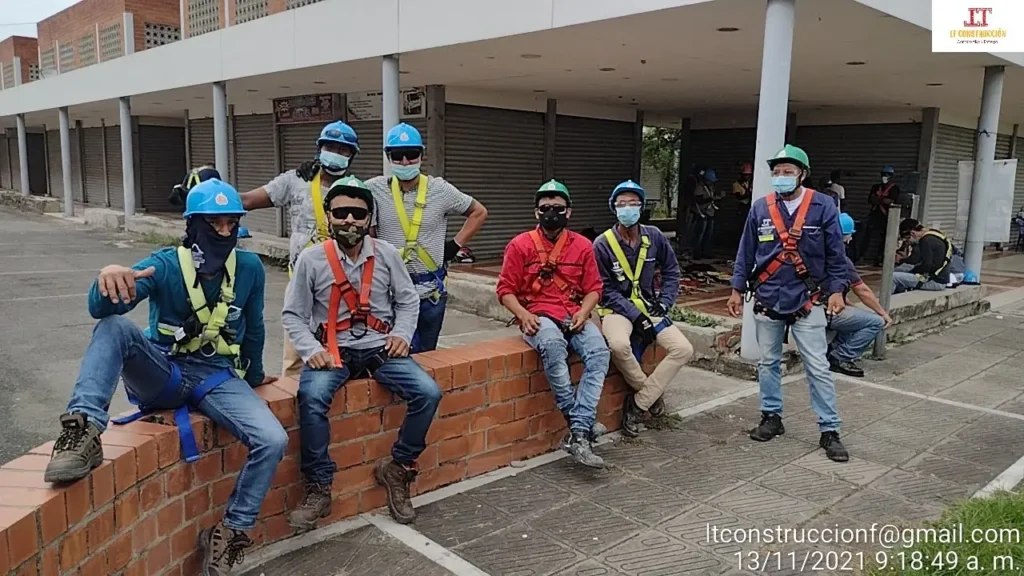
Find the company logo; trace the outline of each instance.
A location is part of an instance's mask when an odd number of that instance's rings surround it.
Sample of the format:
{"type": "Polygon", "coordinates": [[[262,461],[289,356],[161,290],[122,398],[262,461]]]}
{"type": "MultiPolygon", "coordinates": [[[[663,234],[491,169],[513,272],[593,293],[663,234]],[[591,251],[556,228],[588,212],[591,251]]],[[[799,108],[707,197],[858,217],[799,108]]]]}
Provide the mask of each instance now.
{"type": "Polygon", "coordinates": [[[989,0],[980,5],[973,0],[932,0],[932,44],[933,52],[1015,52],[1024,51],[1024,5],[1016,0],[989,0]]]}
{"type": "Polygon", "coordinates": [[[988,15],[993,12],[993,8],[989,7],[990,8],[968,8],[969,19],[964,22],[964,27],[988,27],[988,15]]]}
{"type": "Polygon", "coordinates": [[[408,133],[404,132],[400,134],[399,139],[400,141],[405,142],[409,141],[410,138],[408,133]]]}
{"type": "Polygon", "coordinates": [[[215,203],[220,206],[226,206],[229,202],[227,196],[222,193],[218,193],[215,197],[215,203]]]}

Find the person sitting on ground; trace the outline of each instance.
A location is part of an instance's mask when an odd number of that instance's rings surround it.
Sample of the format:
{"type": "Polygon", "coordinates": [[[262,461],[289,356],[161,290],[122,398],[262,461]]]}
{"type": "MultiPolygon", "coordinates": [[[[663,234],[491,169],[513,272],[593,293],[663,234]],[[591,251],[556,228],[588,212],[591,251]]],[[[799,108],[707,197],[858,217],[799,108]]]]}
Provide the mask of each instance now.
{"type": "Polygon", "coordinates": [[[552,180],[540,187],[535,196],[535,215],[540,225],[533,230],[519,234],[506,247],[496,292],[501,304],[513,314],[528,344],[538,351],[556,404],[569,425],[569,434],[563,443],[566,450],[582,465],[598,468],[604,467],[603,459],[592,451],[592,441],[603,430],[596,422],[597,407],[609,365],[610,353],[600,330],[588,319],[601,299],[602,283],[591,242],[567,228],[572,211],[569,190],[560,182],[552,180]],[[582,358],[584,369],[574,396],[568,364],[568,346],[582,358]]]}
{"type": "Polygon", "coordinates": [[[636,392],[626,397],[623,409],[621,429],[623,434],[634,438],[638,435],[641,418],[648,412],[655,418],[665,413],[663,394],[667,386],[693,355],[693,346],[666,315],[673,306],[678,295],[680,274],[676,256],[668,241],[658,228],[639,225],[639,215],[645,200],[645,190],[629,179],[615,187],[609,200],[609,207],[616,215],[618,223],[594,241],[594,251],[603,282],[602,308],[597,309],[602,318],[602,328],[616,365],[626,381],[636,392]],[[649,376],[644,373],[639,362],[644,350],[655,342],[666,349],[667,355],[649,376]],[[655,288],[655,275],[661,271],[660,291],[655,288]]]}
{"type": "Polygon", "coordinates": [[[934,229],[925,229],[916,219],[908,218],[901,221],[899,230],[901,236],[909,236],[912,247],[911,255],[901,261],[901,271],[894,271],[892,289],[893,293],[901,293],[914,290],[939,291],[945,290],[950,279],[950,266],[953,255],[953,244],[941,231],[934,229]]]}
{"type": "Polygon", "coordinates": [[[265,376],[263,367],[265,270],[257,255],[235,249],[239,219],[245,212],[238,194],[230,185],[213,178],[192,187],[186,200],[186,232],[181,246],[160,249],[130,268],[117,265],[104,267],[90,289],[88,301],[90,316],[99,320],[87,347],[66,413],[59,417],[62,429],[43,477],[47,482],[68,483],[84,478],[104,460],[101,436],[109,422],[108,408],[121,378],[131,401],[140,406],[140,413],[114,422],[124,424],[154,410],[172,409],[181,435],[182,453],[190,463],[199,457],[189,421],[189,410],[198,411],[235,436],[248,448],[248,458],[238,476],[222,520],[199,534],[204,576],[226,575],[252,541],[245,533],[253,529],[276,469],[285,452],[288,437],[279,421],[252,388],[275,381],[275,377],[265,376]],[[149,298],[149,324],[145,331],[123,316],[149,298]]]}
{"type": "Polygon", "coordinates": [[[389,511],[396,521],[405,525],[416,519],[410,496],[410,485],[417,475],[415,463],[426,447],[426,437],[442,395],[438,384],[408,355],[419,312],[420,298],[397,249],[388,243],[367,237],[374,205],[372,193],[360,179],[348,175],[335,181],[326,195],[323,208],[327,215],[330,237],[322,243],[304,249],[295,263],[294,275],[287,288],[282,315],[283,326],[305,365],[299,378],[298,401],[301,448],[301,470],[306,482],[306,498],[289,516],[289,525],[302,531],[314,528],[318,520],[331,514],[331,490],[337,466],[328,453],[331,435],[328,413],[337,390],[350,379],[368,375],[408,403],[406,416],[389,458],[378,461],[375,470],[376,481],[386,488],[389,511]]]}

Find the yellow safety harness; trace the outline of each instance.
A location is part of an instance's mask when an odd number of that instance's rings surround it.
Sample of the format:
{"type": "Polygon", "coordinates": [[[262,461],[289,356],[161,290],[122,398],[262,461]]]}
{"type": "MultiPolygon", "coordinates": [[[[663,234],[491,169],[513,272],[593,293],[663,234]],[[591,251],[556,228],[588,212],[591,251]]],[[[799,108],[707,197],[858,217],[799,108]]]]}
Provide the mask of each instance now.
{"type": "Polygon", "coordinates": [[[946,245],[946,249],[943,261],[939,268],[929,275],[921,274],[917,275],[919,282],[923,283],[929,281],[934,280],[938,274],[949,266],[953,253],[953,245],[946,235],[933,229],[929,229],[923,236],[933,236],[943,241],[946,245]]]}
{"type": "MultiPolygon", "coordinates": [[[[645,234],[641,235],[641,244],[636,263],[635,270],[631,268],[630,264],[612,229],[605,231],[604,236],[621,267],[626,278],[631,282],[631,293],[629,298],[634,304],[645,316],[649,316],[647,305],[642,296],[640,282],[643,267],[650,245],[650,238],[645,234]]],[[[597,312],[602,317],[613,312],[610,308],[600,307],[597,312]]]]}
{"type": "MultiPolygon", "coordinates": [[[[328,228],[328,224],[323,203],[323,196],[321,186],[321,174],[318,170],[310,184],[311,198],[316,225],[316,233],[305,246],[308,247],[321,243],[330,236],[328,228]]],[[[288,269],[289,278],[293,277],[293,270],[290,263],[288,269]]]]}
{"type": "Polygon", "coordinates": [[[418,236],[422,223],[427,193],[428,181],[426,176],[420,175],[411,223],[404,205],[403,193],[396,178],[390,178],[390,185],[397,215],[405,237],[405,247],[399,250],[403,260],[408,264],[414,258],[418,259],[429,272],[425,275],[419,275],[411,274],[414,282],[426,280],[435,280],[437,284],[435,291],[428,296],[432,300],[437,301],[445,292],[445,275],[426,250],[418,241],[418,236]]]}

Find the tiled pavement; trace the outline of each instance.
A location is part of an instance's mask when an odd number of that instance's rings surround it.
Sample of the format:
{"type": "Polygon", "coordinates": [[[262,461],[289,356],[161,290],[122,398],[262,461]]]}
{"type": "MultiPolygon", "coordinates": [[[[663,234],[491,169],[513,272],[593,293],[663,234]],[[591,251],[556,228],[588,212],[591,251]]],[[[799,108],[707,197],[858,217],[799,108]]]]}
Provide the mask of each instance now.
{"type": "MultiPolygon", "coordinates": [[[[757,394],[685,418],[677,430],[645,431],[640,442],[621,442],[597,448],[611,466],[604,472],[581,470],[564,458],[421,507],[415,529],[488,574],[513,576],[664,576],[680,574],[748,574],[737,569],[740,552],[839,550],[822,545],[709,543],[709,528],[837,527],[866,529],[873,523],[906,523],[938,517],[944,505],[972,495],[1024,455],[1024,307],[993,313],[891,351],[885,362],[865,362],[871,387],[845,379],[836,380],[844,438],[853,458],[843,465],[827,460],[817,445],[818,431],[803,380],[785,385],[786,435],[763,445],[750,441],[743,432],[757,423],[757,394]]],[[[304,569],[264,570],[265,574],[403,574],[413,569],[427,575],[448,573],[433,564],[412,564],[416,554],[395,541],[376,549],[384,534],[373,533],[358,548],[343,537],[299,553],[304,569]],[[374,564],[385,550],[396,558],[382,564],[374,564]]],[[[874,554],[879,544],[844,544],[843,549],[874,554]]],[[[797,573],[775,568],[771,574],[797,573]]]]}

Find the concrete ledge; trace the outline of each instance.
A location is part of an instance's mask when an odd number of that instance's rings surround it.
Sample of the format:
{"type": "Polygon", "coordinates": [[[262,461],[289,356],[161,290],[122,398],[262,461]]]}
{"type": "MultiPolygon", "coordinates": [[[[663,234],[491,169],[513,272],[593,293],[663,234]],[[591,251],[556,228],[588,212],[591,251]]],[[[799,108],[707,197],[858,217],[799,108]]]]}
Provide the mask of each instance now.
{"type": "MultiPolygon", "coordinates": [[[[182,220],[173,219],[149,215],[138,214],[124,220],[124,227],[126,231],[142,234],[157,234],[172,237],[180,237],[184,230],[184,224],[182,220]]],[[[288,239],[257,232],[252,232],[252,238],[240,239],[239,247],[279,263],[287,262],[289,255],[288,239]]]]}
{"type": "Polygon", "coordinates": [[[970,286],[963,285],[956,288],[938,292],[916,291],[893,296],[890,305],[890,315],[893,319],[893,326],[887,330],[887,342],[900,342],[912,335],[930,330],[972,316],[986,312],[990,307],[989,301],[985,299],[985,287],[980,285],[970,286]]]}
{"type": "Polygon", "coordinates": [[[47,213],[60,213],[63,209],[62,202],[56,198],[44,196],[24,196],[18,191],[0,190],[0,205],[4,205],[13,207],[30,212],[42,214],[47,213]]]}
{"type": "Polygon", "coordinates": [[[85,208],[83,212],[84,221],[86,225],[101,228],[119,230],[124,229],[124,215],[123,211],[106,208],[85,208]]]}

